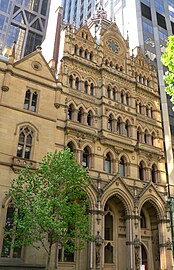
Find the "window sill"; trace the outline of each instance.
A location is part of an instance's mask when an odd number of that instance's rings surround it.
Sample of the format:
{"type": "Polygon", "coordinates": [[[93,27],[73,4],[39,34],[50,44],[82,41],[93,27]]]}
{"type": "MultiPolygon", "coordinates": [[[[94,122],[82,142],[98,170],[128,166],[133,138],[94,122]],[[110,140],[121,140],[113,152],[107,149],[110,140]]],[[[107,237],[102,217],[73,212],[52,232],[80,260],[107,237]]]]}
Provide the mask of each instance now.
{"type": "Polygon", "coordinates": [[[12,158],[12,162],[11,166],[14,171],[18,171],[22,169],[22,168],[26,168],[28,166],[32,169],[34,170],[36,168],[37,162],[32,160],[28,160],[20,157],[16,157],[16,156],[12,158]]]}

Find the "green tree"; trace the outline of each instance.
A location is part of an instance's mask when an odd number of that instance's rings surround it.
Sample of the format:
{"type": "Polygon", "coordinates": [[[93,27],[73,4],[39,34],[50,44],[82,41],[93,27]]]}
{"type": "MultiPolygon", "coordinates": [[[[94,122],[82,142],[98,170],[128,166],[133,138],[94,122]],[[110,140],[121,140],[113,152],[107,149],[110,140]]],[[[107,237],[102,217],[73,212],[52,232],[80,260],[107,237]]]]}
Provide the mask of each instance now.
{"type": "Polygon", "coordinates": [[[87,193],[87,187],[89,184],[89,179],[87,171],[80,166],[76,161],[74,155],[67,149],[61,152],[49,153],[45,156],[37,169],[33,171],[29,168],[21,171],[16,179],[13,180],[9,193],[15,208],[14,221],[14,226],[10,233],[15,239],[14,247],[20,247],[35,244],[39,241],[41,242],[48,255],[46,266],[46,270],[50,269],[51,262],[50,261],[52,246],[60,242],[65,249],[70,252],[83,248],[86,242],[91,240],[89,225],[89,216],[87,209],[89,203],[87,193]]]}
{"type": "Polygon", "coordinates": [[[166,49],[166,53],[163,54],[161,58],[163,64],[168,67],[168,71],[165,74],[164,79],[167,85],[166,88],[166,92],[171,96],[171,100],[174,105],[174,36],[170,36],[169,38],[168,36],[168,40],[166,49]]]}

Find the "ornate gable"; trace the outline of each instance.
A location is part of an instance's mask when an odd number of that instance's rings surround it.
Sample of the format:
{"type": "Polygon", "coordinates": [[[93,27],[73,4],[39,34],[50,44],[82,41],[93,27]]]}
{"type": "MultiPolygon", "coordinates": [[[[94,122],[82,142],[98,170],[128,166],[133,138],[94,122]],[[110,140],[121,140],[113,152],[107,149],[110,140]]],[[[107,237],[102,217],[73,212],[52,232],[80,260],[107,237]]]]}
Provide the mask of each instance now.
{"type": "Polygon", "coordinates": [[[86,41],[88,41],[94,43],[95,43],[95,37],[94,39],[90,32],[88,27],[85,23],[81,28],[76,31],[75,34],[80,37],[86,41]]]}

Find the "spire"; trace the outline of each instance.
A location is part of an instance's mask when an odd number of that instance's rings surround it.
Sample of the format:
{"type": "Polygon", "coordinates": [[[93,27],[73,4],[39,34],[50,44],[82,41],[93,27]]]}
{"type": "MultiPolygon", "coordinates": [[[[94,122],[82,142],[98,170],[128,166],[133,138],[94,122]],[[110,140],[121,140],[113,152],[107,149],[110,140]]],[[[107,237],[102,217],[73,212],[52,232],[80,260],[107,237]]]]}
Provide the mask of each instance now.
{"type": "Polygon", "coordinates": [[[16,41],[14,41],[10,52],[9,55],[8,62],[10,63],[14,63],[15,59],[16,49],[16,41]]]}
{"type": "Polygon", "coordinates": [[[60,39],[61,28],[62,22],[62,11],[63,11],[62,7],[58,7],[57,13],[58,11],[57,20],[56,31],[54,43],[53,55],[52,62],[52,69],[57,70],[58,60],[59,55],[60,39]]]}

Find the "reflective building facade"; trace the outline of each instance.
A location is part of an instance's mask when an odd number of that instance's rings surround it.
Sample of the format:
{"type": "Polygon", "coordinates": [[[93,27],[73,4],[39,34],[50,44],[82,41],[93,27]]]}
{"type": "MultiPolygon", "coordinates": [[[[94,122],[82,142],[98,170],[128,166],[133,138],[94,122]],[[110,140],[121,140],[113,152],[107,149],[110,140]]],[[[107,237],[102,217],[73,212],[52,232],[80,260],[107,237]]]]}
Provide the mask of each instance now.
{"type": "Polygon", "coordinates": [[[49,12],[50,2],[52,0],[0,0],[0,42],[1,50],[5,51],[7,49],[11,47],[14,41],[16,41],[17,53],[16,57],[18,59],[30,53],[35,50],[36,46],[41,44],[45,36],[49,12]]]}

